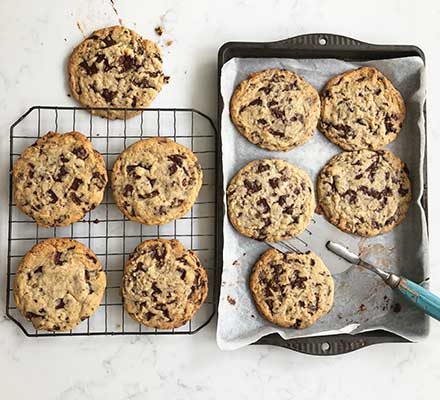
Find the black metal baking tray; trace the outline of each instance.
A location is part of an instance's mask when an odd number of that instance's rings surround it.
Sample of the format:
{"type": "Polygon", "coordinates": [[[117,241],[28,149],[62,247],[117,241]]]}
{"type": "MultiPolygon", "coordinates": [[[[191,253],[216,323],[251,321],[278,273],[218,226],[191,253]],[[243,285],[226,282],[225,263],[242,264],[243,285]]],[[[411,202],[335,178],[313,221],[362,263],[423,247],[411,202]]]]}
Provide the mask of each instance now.
{"type": "MultiPolygon", "coordinates": [[[[358,40],[343,36],[325,33],[315,33],[302,35],[279,41],[262,43],[254,42],[226,42],[218,51],[218,132],[221,133],[221,116],[224,106],[220,91],[220,80],[222,67],[226,62],[235,57],[246,58],[333,58],[349,61],[363,61],[418,56],[425,62],[425,56],[422,50],[416,46],[406,45],[379,45],[362,42],[358,40]]],[[[314,355],[334,355],[346,353],[378,343],[394,343],[409,342],[408,340],[400,336],[381,330],[377,330],[353,335],[346,334],[327,336],[322,336],[285,340],[277,334],[267,335],[253,344],[272,345],[282,347],[299,352],[314,355]]],[[[428,219],[427,185],[427,165],[426,140],[425,143],[424,176],[424,192],[422,202],[426,217],[428,219]]],[[[219,134],[217,155],[219,169],[222,168],[221,145],[221,134],[219,134]]],[[[222,206],[223,190],[223,183],[219,182],[219,199],[218,204],[222,206]]],[[[222,249],[222,232],[218,231],[219,249],[222,249]]],[[[218,213],[219,218],[223,218],[224,209],[218,213]]],[[[425,106],[425,126],[426,124],[426,104],[425,106]]],[[[221,258],[218,265],[222,265],[221,258]]],[[[219,219],[217,225],[221,226],[219,219]]]]}

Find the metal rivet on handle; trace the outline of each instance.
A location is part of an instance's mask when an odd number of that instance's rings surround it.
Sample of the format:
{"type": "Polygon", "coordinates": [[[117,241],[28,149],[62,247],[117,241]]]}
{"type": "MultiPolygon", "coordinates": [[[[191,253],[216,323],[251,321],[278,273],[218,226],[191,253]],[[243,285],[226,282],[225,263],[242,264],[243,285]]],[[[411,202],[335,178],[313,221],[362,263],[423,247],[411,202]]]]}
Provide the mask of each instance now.
{"type": "Polygon", "coordinates": [[[321,46],[325,46],[327,43],[327,39],[324,37],[320,37],[318,41],[318,42],[321,46]]]}
{"type": "Polygon", "coordinates": [[[328,352],[330,349],[330,344],[327,342],[325,342],[321,344],[321,350],[324,352],[328,352]]]}

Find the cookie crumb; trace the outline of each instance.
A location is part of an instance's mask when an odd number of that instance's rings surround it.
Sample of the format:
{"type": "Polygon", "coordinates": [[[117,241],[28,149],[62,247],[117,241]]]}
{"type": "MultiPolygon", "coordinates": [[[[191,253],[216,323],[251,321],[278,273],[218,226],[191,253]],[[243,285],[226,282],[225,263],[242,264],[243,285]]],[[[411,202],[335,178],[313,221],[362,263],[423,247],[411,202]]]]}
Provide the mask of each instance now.
{"type": "Polygon", "coordinates": [[[96,224],[100,223],[100,221],[97,217],[96,219],[92,221],[95,225],[96,224]]]}
{"type": "Polygon", "coordinates": [[[68,95],[66,96],[70,98],[71,96],[71,94],[66,94],[68,95]]]}
{"type": "Polygon", "coordinates": [[[359,307],[359,311],[362,312],[366,310],[367,309],[365,305],[363,304],[362,303],[359,307]]]}
{"type": "Polygon", "coordinates": [[[166,46],[171,46],[173,44],[173,40],[168,40],[165,42],[166,46]]]}
{"type": "Polygon", "coordinates": [[[227,302],[228,300],[229,304],[234,305],[236,304],[236,300],[230,296],[228,294],[227,298],[227,302]]]}
{"type": "Polygon", "coordinates": [[[170,76],[164,76],[164,83],[167,84],[168,84],[170,80],[170,76]]]}
{"type": "Polygon", "coordinates": [[[234,266],[239,267],[241,265],[239,261],[240,260],[236,260],[231,264],[234,266]]]}
{"type": "Polygon", "coordinates": [[[164,32],[163,27],[161,26],[157,26],[155,29],[155,31],[158,36],[162,36],[164,32]]]}
{"type": "Polygon", "coordinates": [[[64,41],[67,42],[67,38],[64,38],[64,41]]]}
{"type": "Polygon", "coordinates": [[[251,318],[255,318],[255,315],[253,314],[251,314],[251,318]]]}
{"type": "Polygon", "coordinates": [[[399,313],[400,312],[402,308],[400,304],[401,303],[395,303],[395,304],[391,306],[391,310],[396,313],[399,313]]]}

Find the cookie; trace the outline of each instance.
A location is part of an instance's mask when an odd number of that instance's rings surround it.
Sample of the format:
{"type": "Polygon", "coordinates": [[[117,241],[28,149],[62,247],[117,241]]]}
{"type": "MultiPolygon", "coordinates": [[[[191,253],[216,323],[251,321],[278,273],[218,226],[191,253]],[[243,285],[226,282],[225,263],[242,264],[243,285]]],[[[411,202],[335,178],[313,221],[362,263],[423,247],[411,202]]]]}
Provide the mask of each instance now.
{"type": "Polygon", "coordinates": [[[256,306],[261,315],[269,321],[283,327],[301,329],[311,326],[320,318],[328,313],[332,309],[334,293],[334,283],[333,278],[321,259],[311,251],[304,254],[296,253],[283,253],[271,248],[265,252],[253,267],[250,277],[249,285],[256,306]]]}
{"type": "Polygon", "coordinates": [[[251,161],[235,175],[230,182],[227,189],[228,217],[235,229],[244,235],[262,241],[274,242],[291,238],[303,232],[311,220],[315,207],[315,200],[311,181],[308,175],[302,170],[284,160],[276,159],[264,159],[251,161]]]}
{"type": "Polygon", "coordinates": [[[276,69],[268,69],[252,74],[237,87],[232,97],[230,105],[230,112],[232,120],[240,133],[252,143],[269,150],[286,151],[303,144],[310,139],[317,125],[320,109],[320,99],[316,90],[300,76],[291,71],[276,69]]]}
{"type": "Polygon", "coordinates": [[[13,178],[13,193],[16,205],[26,214],[35,220],[38,225],[46,227],[61,226],[67,226],[82,219],[86,213],[100,204],[103,198],[107,181],[107,173],[103,156],[93,149],[91,142],[79,132],[71,132],[63,134],[53,132],[49,132],[24,151],[14,165],[12,174],[13,178]]]}
{"type": "Polygon", "coordinates": [[[390,231],[395,227],[400,224],[406,215],[411,202],[411,186],[407,167],[399,158],[389,151],[385,150],[376,151],[366,150],[340,153],[331,159],[319,174],[317,186],[319,204],[325,215],[330,222],[344,231],[361,236],[373,236],[390,231]]]}
{"type": "Polygon", "coordinates": [[[190,210],[196,199],[202,184],[203,176],[200,164],[191,150],[169,139],[157,137],[136,142],[126,149],[118,158],[114,164],[112,172],[112,186],[114,199],[120,210],[130,219],[147,225],[164,224],[183,216],[190,210]]]}
{"type": "Polygon", "coordinates": [[[17,308],[34,326],[36,330],[59,331],[68,331],[93,314],[98,308],[106,286],[106,275],[99,260],[91,250],[79,242],[65,238],[51,238],[36,244],[24,257],[18,267],[13,287],[15,301],[17,308]]]}
{"type": "Polygon", "coordinates": [[[149,327],[161,329],[170,329],[182,326],[193,317],[205,300],[208,292],[208,280],[206,271],[201,265],[196,254],[186,248],[177,240],[154,239],[145,241],[138,245],[132,254],[124,269],[121,289],[125,308],[129,315],[138,322],[149,327]]]}
{"type": "MultiPolygon", "coordinates": [[[[68,66],[69,83],[73,96],[81,103],[87,107],[145,108],[152,102],[168,78],[164,76],[162,69],[162,59],[161,52],[156,44],[143,38],[135,32],[122,26],[112,26],[96,31],[75,48],[71,55],[68,66]]],[[[93,114],[112,119],[122,119],[137,115],[141,111],[92,110],[93,114]]]]}
{"type": "Polygon", "coordinates": [[[322,103],[319,130],[325,134],[328,139],[345,150],[357,150],[364,149],[377,150],[382,148],[389,143],[395,140],[402,126],[406,112],[404,101],[401,95],[388,79],[377,69],[370,67],[364,67],[333,77],[326,85],[322,93],[321,102],[322,103]]]}

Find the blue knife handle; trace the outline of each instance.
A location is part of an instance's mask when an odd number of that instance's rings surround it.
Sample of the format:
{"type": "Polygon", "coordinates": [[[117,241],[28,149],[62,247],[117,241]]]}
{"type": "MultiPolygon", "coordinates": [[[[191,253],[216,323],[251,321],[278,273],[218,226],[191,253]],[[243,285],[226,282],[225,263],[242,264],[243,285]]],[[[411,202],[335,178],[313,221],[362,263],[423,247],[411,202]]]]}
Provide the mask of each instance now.
{"type": "Polygon", "coordinates": [[[405,298],[416,306],[420,309],[425,313],[438,320],[440,320],[440,298],[421,286],[405,278],[401,278],[400,282],[396,288],[405,298]]]}

